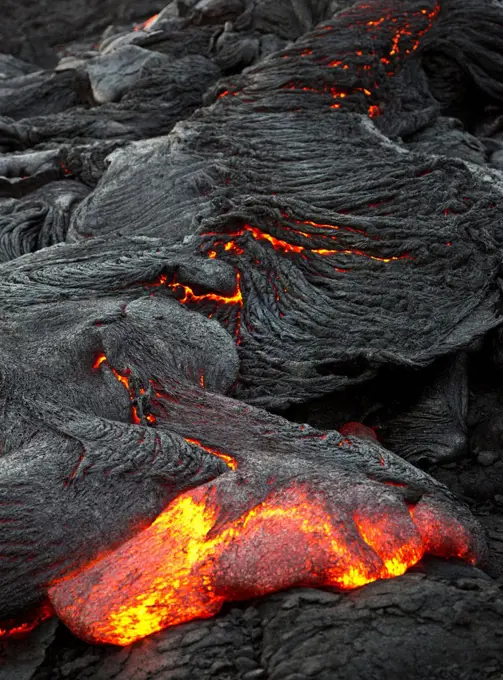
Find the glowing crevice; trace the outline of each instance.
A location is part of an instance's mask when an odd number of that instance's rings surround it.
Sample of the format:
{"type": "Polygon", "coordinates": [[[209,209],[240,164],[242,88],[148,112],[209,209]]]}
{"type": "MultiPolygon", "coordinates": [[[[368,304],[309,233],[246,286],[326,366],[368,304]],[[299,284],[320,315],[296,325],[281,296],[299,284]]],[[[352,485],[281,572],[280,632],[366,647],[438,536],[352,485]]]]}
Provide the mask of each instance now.
{"type": "MultiPolygon", "coordinates": [[[[220,234],[209,232],[203,235],[218,237],[226,236],[232,240],[227,242],[233,244],[233,248],[227,248],[225,242],[215,240],[215,246],[224,243],[224,250],[232,250],[237,253],[243,252],[243,249],[236,250],[234,239],[240,238],[246,234],[250,234],[255,240],[268,242],[275,250],[285,253],[304,254],[316,254],[324,256],[341,255],[351,255],[367,258],[376,261],[387,263],[400,260],[413,260],[409,253],[405,253],[401,255],[382,257],[370,254],[360,249],[342,248],[308,248],[305,246],[293,244],[285,240],[277,238],[257,227],[251,225],[245,224],[242,228],[235,232],[228,234],[220,234]]],[[[291,231],[303,237],[312,238],[313,235],[290,228],[284,228],[288,231],[291,231]]],[[[336,229],[333,225],[322,225],[307,221],[302,223],[320,227],[329,227],[336,229]]],[[[337,237],[324,235],[320,234],[319,236],[333,240],[337,237]]],[[[180,302],[185,302],[189,299],[184,297],[180,302]]]]}

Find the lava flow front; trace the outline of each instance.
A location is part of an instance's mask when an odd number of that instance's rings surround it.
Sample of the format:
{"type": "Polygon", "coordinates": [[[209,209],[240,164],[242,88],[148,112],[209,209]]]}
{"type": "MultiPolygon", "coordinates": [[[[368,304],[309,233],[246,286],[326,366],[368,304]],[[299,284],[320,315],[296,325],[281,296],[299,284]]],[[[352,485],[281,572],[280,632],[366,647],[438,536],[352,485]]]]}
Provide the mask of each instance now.
{"type": "Polygon", "coordinates": [[[183,494],[173,501],[151,526],[112,553],[53,585],[48,592],[57,615],[80,637],[90,642],[125,645],[164,628],[197,618],[207,618],[218,612],[224,602],[262,595],[293,586],[333,586],[343,589],[352,589],[378,579],[401,575],[421,558],[427,548],[439,554],[473,560],[467,534],[459,523],[445,519],[440,525],[431,521],[432,513],[425,505],[417,522],[405,507],[394,517],[385,510],[378,515],[362,511],[342,522],[330,508],[324,495],[305,485],[294,483],[271,492],[266,499],[237,518],[221,521],[221,511],[239,493],[232,486],[253,483],[234,471],[214,481],[183,494]],[[438,530],[435,540],[428,535],[438,530]]]}

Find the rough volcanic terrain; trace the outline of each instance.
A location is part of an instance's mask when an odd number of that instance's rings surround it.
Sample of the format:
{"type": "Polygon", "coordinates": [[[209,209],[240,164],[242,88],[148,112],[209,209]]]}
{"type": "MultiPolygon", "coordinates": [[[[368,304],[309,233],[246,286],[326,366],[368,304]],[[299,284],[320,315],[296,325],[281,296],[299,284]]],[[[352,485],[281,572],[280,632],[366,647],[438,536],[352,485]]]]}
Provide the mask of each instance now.
{"type": "Polygon", "coordinates": [[[503,5],[492,0],[192,0],[3,1],[0,66],[0,680],[501,680],[503,676],[503,323],[502,308],[503,190],[503,5]]]}

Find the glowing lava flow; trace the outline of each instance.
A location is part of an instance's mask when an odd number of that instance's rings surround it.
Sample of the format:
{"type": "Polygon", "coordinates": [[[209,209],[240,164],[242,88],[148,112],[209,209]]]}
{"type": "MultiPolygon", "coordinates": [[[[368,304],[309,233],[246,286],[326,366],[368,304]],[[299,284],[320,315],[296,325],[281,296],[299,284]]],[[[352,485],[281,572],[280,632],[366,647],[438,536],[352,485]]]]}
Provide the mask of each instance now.
{"type": "Polygon", "coordinates": [[[208,452],[224,461],[228,466],[231,470],[236,470],[238,466],[236,459],[231,456],[220,451],[214,448],[203,445],[200,440],[189,438],[183,438],[187,443],[194,444],[198,446],[208,452]]]}
{"type": "Polygon", "coordinates": [[[235,96],[239,95],[238,94],[238,92],[234,91],[225,90],[218,95],[218,100],[230,95],[235,96]]]}
{"type": "MultiPolygon", "coordinates": [[[[93,370],[98,369],[102,364],[106,363],[116,378],[128,391],[131,402],[135,402],[135,396],[129,384],[129,369],[126,374],[122,374],[108,364],[106,354],[100,353],[93,364],[93,370]]],[[[214,448],[202,444],[200,440],[189,438],[183,438],[188,443],[196,445],[208,452],[224,461],[231,470],[237,469],[237,461],[231,456],[214,448]]],[[[141,424],[141,419],[139,418],[136,406],[132,403],[131,410],[132,423],[137,424],[141,424]]],[[[144,416],[148,423],[152,424],[156,423],[156,417],[152,414],[148,414],[144,416]]],[[[141,394],[145,394],[145,391],[142,387],[139,391],[141,394]]],[[[202,378],[202,385],[204,388],[204,378],[202,378]]],[[[154,393],[157,393],[154,387],[154,393]]]]}
{"type": "Polygon", "coordinates": [[[185,304],[189,302],[193,302],[212,301],[221,304],[235,304],[242,308],[243,300],[240,285],[240,273],[237,271],[236,278],[236,292],[230,296],[224,296],[213,293],[206,293],[199,295],[195,294],[191,288],[187,285],[179,283],[175,281],[165,285],[175,292],[179,292],[183,293],[183,297],[177,299],[181,304],[185,304]]]}
{"type": "MultiPolygon", "coordinates": [[[[131,416],[133,424],[140,424],[141,420],[138,414],[137,408],[135,405],[135,396],[130,386],[129,379],[130,371],[128,368],[124,375],[120,373],[108,364],[106,355],[102,353],[98,356],[93,364],[93,369],[95,370],[99,368],[103,363],[107,363],[116,379],[127,389],[131,402],[131,416]]],[[[146,417],[147,421],[152,423],[156,421],[154,415],[147,415],[146,417]]]]}
{"type": "MultiPolygon", "coordinates": [[[[371,517],[364,514],[354,517],[354,525],[333,518],[322,495],[304,485],[295,485],[272,492],[265,500],[235,519],[217,523],[221,511],[236,493],[231,481],[237,473],[231,473],[226,487],[216,481],[186,492],[173,501],[151,526],[113,552],[73,575],[54,584],[48,591],[56,613],[78,636],[89,642],[125,645],[161,629],[197,618],[207,618],[218,612],[224,602],[258,596],[291,586],[334,586],[344,589],[356,588],[380,578],[390,578],[402,574],[423,556],[428,539],[423,533],[437,530],[439,526],[430,527],[428,512],[424,513],[420,525],[413,523],[411,517],[397,529],[396,519],[383,512],[371,517]]],[[[454,527],[452,545],[445,546],[446,537],[453,528],[447,523],[438,533],[437,555],[468,557],[467,537],[459,526],[454,527]]]]}
{"type": "Polygon", "coordinates": [[[21,637],[26,635],[40,625],[44,621],[50,618],[54,615],[54,611],[48,602],[43,604],[29,615],[25,616],[22,622],[15,620],[0,622],[0,640],[11,638],[21,637]]]}
{"type": "Polygon", "coordinates": [[[140,24],[133,27],[133,31],[147,30],[154,24],[157,19],[159,15],[160,14],[156,14],[154,15],[144,22],[140,24]]]}
{"type": "MultiPolygon", "coordinates": [[[[329,95],[336,101],[329,106],[333,109],[340,109],[351,100],[351,95],[363,94],[367,97],[374,97],[379,84],[371,81],[369,73],[382,64],[388,67],[387,76],[394,76],[399,65],[399,55],[406,56],[417,50],[423,37],[431,28],[440,11],[440,5],[438,1],[430,12],[424,8],[417,11],[388,11],[377,19],[365,20],[361,21],[358,14],[362,9],[368,9],[365,5],[356,4],[352,11],[338,14],[338,26],[326,25],[319,28],[309,39],[315,38],[312,44],[314,49],[300,45],[291,52],[298,57],[306,57],[315,64],[322,65],[331,70],[331,76],[339,70],[351,71],[366,83],[367,87],[348,87],[350,80],[342,79],[346,86],[334,82],[319,84],[291,81],[284,84],[281,89],[329,95]],[[325,55],[337,48],[336,33],[350,31],[356,27],[358,31],[358,42],[363,31],[369,35],[374,43],[381,42],[380,52],[373,50],[364,53],[363,49],[357,49],[352,53],[339,53],[337,59],[330,57],[327,62],[325,55]],[[325,43],[330,39],[330,47],[325,43]]],[[[374,118],[383,114],[377,101],[367,106],[367,116],[374,118]]],[[[281,58],[288,60],[292,54],[284,53],[281,58]]],[[[374,11],[379,11],[377,3],[374,11]]]]}
{"type": "MultiPolygon", "coordinates": [[[[236,309],[236,313],[234,333],[237,344],[240,344],[241,311],[244,303],[241,288],[241,275],[239,271],[236,271],[236,278],[235,291],[230,295],[222,295],[215,293],[204,293],[196,294],[190,286],[177,282],[175,277],[170,283],[166,274],[160,275],[155,281],[142,284],[149,287],[155,287],[164,286],[175,293],[175,297],[181,304],[202,303],[213,303],[216,307],[228,305],[236,309]]],[[[207,255],[210,259],[214,259],[218,253],[210,250],[207,255]]],[[[236,246],[234,252],[241,255],[244,251],[236,246]]],[[[224,250],[230,250],[234,247],[232,243],[224,250]]],[[[208,316],[211,318],[213,312],[208,316]]]]}
{"type": "MultiPolygon", "coordinates": [[[[407,253],[398,256],[382,257],[371,255],[360,249],[348,249],[346,248],[334,249],[323,248],[311,249],[304,246],[292,244],[286,241],[275,237],[254,226],[245,224],[241,229],[235,232],[225,235],[232,239],[238,238],[248,233],[257,241],[266,241],[277,251],[288,253],[300,253],[304,254],[309,253],[325,256],[340,255],[353,255],[370,259],[376,261],[387,263],[400,260],[410,260],[413,258],[407,253]]],[[[236,254],[241,254],[244,250],[237,246],[233,240],[225,242],[224,250],[236,252],[236,254]],[[231,246],[227,247],[230,242],[231,246]]],[[[286,229],[306,238],[313,238],[313,235],[293,229],[284,227],[286,229]]],[[[320,225],[313,222],[304,222],[304,224],[308,224],[319,227],[327,227],[338,228],[331,225],[320,225]]],[[[224,235],[210,232],[203,235],[220,237],[224,235]]],[[[322,236],[333,240],[337,238],[334,236],[322,236]]],[[[219,245],[221,242],[216,241],[214,245],[219,245]]],[[[185,297],[180,302],[188,301],[185,297]]],[[[210,251],[211,254],[216,251],[210,251]]]]}
{"type": "MultiPolygon", "coordinates": [[[[474,563],[478,546],[451,507],[441,499],[424,495],[413,508],[400,498],[359,483],[351,488],[337,487],[337,476],[321,490],[307,482],[294,481],[287,474],[291,464],[281,459],[274,461],[274,469],[285,479],[278,488],[268,469],[267,457],[256,467],[238,466],[235,459],[194,439],[185,438],[186,442],[199,446],[226,461],[230,471],[214,480],[182,494],[172,501],[150,526],[112,552],[96,559],[86,567],[51,584],[47,592],[55,612],[76,635],[91,643],[126,645],[166,627],[216,614],[225,602],[259,596],[292,586],[355,588],[379,579],[399,576],[419,561],[426,552],[447,558],[455,556],[474,563]],[[250,508],[254,490],[262,501],[250,508]],[[264,499],[264,488],[271,489],[264,499]]],[[[129,390],[128,378],[111,368],[118,380],[129,390]]],[[[96,369],[107,361],[103,353],[93,362],[96,369]]]]}

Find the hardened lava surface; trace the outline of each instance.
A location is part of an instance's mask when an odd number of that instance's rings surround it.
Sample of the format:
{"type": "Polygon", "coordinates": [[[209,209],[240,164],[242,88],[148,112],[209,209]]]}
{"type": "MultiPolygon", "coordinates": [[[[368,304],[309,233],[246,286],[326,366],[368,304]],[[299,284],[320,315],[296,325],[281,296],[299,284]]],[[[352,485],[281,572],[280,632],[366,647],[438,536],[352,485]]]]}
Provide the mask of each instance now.
{"type": "Polygon", "coordinates": [[[498,505],[500,477],[501,241],[503,175],[499,173],[503,12],[497,3],[423,0],[342,2],[182,2],[160,7],[125,7],[75,5],[73,20],[62,6],[59,22],[46,28],[8,2],[5,23],[16,21],[28,47],[11,37],[0,61],[0,601],[2,673],[34,680],[180,677],[298,680],[310,678],[495,678],[503,671],[498,635],[503,610],[498,505]],[[428,474],[421,467],[445,461],[451,465],[428,474]]]}

